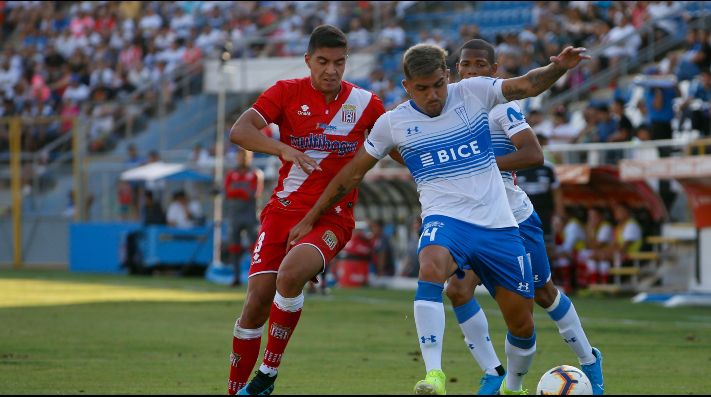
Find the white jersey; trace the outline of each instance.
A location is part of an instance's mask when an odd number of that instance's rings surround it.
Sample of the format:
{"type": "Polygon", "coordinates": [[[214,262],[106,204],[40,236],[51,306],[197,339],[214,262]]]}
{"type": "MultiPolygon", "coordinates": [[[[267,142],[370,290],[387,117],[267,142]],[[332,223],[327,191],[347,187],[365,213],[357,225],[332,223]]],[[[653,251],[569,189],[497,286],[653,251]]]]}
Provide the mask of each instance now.
{"type": "Polygon", "coordinates": [[[408,101],[382,115],[375,124],[364,146],[369,154],[378,159],[385,157],[393,148],[397,148],[416,183],[422,208],[422,218],[431,215],[442,215],[487,228],[497,228],[518,226],[506,199],[506,191],[494,156],[488,124],[488,112],[494,105],[506,102],[501,89],[502,80],[485,77],[475,77],[448,85],[448,96],[441,114],[432,118],[418,109],[413,101],[408,101]]]}
{"type": "MultiPolygon", "coordinates": [[[[527,123],[517,102],[513,101],[508,103],[496,105],[489,113],[489,124],[494,152],[496,156],[504,156],[517,150],[511,140],[512,136],[521,131],[532,128],[527,123]]],[[[508,202],[511,209],[516,220],[519,224],[529,218],[533,212],[534,208],[528,196],[520,187],[515,185],[512,171],[502,171],[501,174],[505,185],[508,202]]]]}

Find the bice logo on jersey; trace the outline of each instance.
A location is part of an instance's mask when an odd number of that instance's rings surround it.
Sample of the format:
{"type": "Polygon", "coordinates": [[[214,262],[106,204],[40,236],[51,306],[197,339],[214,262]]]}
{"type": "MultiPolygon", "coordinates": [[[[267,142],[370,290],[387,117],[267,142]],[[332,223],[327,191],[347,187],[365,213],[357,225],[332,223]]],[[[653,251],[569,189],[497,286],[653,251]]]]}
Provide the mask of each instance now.
{"type": "Polygon", "coordinates": [[[420,156],[422,164],[424,167],[436,164],[441,164],[472,156],[480,154],[481,152],[478,146],[478,142],[475,140],[467,144],[460,145],[456,147],[452,147],[422,154],[420,156]]]}
{"type": "Polygon", "coordinates": [[[300,109],[302,110],[297,111],[297,114],[303,116],[310,116],[311,114],[308,105],[304,104],[305,105],[301,105],[300,109]]]}
{"type": "Polygon", "coordinates": [[[357,109],[355,105],[349,104],[344,104],[342,107],[342,121],[343,123],[354,124],[356,123],[356,113],[357,109]]]}

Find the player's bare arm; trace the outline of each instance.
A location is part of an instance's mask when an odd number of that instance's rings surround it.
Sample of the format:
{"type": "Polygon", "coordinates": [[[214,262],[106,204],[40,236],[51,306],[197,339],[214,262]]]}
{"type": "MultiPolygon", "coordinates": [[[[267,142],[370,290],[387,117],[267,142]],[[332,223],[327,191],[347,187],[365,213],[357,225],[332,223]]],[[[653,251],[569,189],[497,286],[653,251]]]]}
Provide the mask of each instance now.
{"type": "Polygon", "coordinates": [[[523,76],[504,80],[502,84],[502,91],[505,98],[509,101],[537,96],[549,88],[562,76],[570,69],[575,68],[583,59],[590,59],[590,56],[582,54],[587,50],[581,47],[575,48],[568,46],[559,55],[550,57],[551,64],[531,70],[523,76]]]}
{"type": "Polygon", "coordinates": [[[511,140],[517,150],[505,155],[496,157],[497,167],[503,171],[513,171],[540,166],[544,164],[544,155],[537,138],[531,129],[525,129],[512,136],[511,140]]]}
{"type": "Polygon", "coordinates": [[[277,140],[268,137],[260,131],[266,126],[265,120],[255,110],[250,108],[243,113],[235,123],[230,132],[230,141],[235,144],[247,150],[276,155],[286,162],[291,162],[308,174],[315,170],[321,170],[317,162],[306,154],[296,149],[277,140]]]}
{"type": "Polygon", "coordinates": [[[365,175],[379,160],[369,155],[363,146],[354,158],[345,166],[340,171],[331,181],[312,208],[298,224],[291,229],[287,241],[287,250],[299,240],[310,232],[313,225],[323,213],[340,201],[343,197],[358,185],[365,175]]]}

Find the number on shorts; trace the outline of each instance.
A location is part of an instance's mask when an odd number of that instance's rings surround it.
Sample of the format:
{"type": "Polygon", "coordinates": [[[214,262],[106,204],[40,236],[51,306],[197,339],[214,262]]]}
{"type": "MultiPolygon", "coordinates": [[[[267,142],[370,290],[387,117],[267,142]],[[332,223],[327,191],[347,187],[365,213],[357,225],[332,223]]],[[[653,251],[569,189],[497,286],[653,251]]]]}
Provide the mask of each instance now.
{"type": "Polygon", "coordinates": [[[253,260],[254,261],[260,260],[259,259],[259,253],[262,247],[263,242],[265,237],[265,232],[262,232],[259,236],[254,249],[253,260]]]}
{"type": "Polygon", "coordinates": [[[433,227],[433,228],[425,230],[420,238],[420,244],[423,237],[429,237],[429,241],[431,242],[435,240],[435,236],[438,229],[437,227],[433,227]]]}

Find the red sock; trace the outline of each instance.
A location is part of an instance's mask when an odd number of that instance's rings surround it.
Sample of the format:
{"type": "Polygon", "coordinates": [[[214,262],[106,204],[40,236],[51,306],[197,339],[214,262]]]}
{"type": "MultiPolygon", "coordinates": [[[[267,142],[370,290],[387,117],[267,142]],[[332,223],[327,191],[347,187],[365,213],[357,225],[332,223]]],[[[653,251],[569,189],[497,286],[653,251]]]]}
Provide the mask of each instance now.
{"type": "Polygon", "coordinates": [[[261,338],[262,328],[254,330],[245,330],[236,325],[233,339],[232,350],[230,357],[230,374],[228,384],[228,394],[233,395],[245,386],[253,370],[258,357],[261,343],[261,338]],[[258,336],[250,338],[245,337],[258,335],[258,336]]]}
{"type": "Polygon", "coordinates": [[[269,325],[268,340],[264,355],[264,364],[269,367],[277,369],[280,364],[282,357],[291,336],[299,320],[302,311],[303,299],[303,295],[296,298],[283,298],[277,293],[275,301],[272,305],[269,318],[269,325]],[[296,300],[300,299],[300,304],[292,305],[291,309],[296,311],[289,311],[282,309],[278,303],[280,299],[290,303],[296,300]]]}

